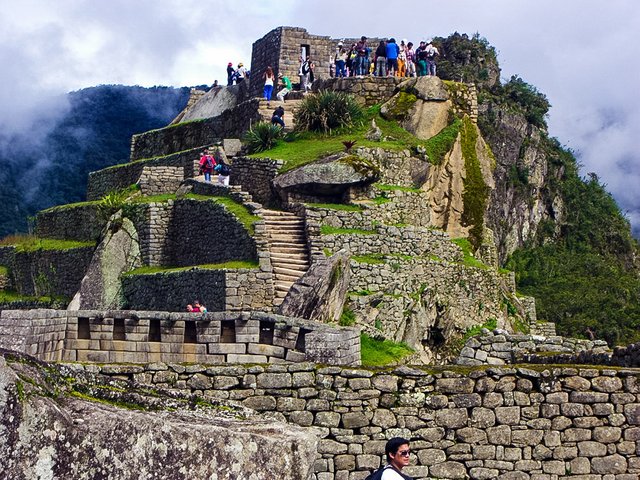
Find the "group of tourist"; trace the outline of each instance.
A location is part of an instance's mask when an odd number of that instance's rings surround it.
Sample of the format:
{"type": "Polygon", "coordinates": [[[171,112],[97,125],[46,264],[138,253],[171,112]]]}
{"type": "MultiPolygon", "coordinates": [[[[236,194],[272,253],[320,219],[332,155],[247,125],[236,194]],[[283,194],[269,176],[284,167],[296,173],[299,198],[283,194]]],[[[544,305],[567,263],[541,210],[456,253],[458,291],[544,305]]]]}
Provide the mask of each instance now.
{"type": "Polygon", "coordinates": [[[204,150],[201,154],[199,162],[199,175],[204,175],[205,182],[211,182],[212,176],[213,174],[217,174],[217,183],[224,186],[229,186],[229,179],[231,171],[230,165],[225,153],[221,145],[216,145],[216,148],[212,151],[209,149],[204,150]]]}
{"type": "Polygon", "coordinates": [[[238,85],[242,83],[246,79],[250,76],[250,72],[245,68],[242,62],[238,63],[237,68],[234,68],[232,62],[229,62],[227,66],[227,87],[235,84],[238,85]]]}
{"type": "Polygon", "coordinates": [[[188,312],[195,313],[205,313],[208,311],[207,310],[205,306],[200,304],[199,300],[195,300],[193,304],[188,304],[186,308],[188,312]]]}
{"type": "Polygon", "coordinates": [[[404,39],[398,44],[394,38],[380,41],[374,51],[367,43],[367,37],[362,36],[359,42],[353,43],[348,50],[341,41],[338,44],[333,58],[331,75],[337,77],[347,77],[352,76],[361,77],[366,75],[383,76],[413,77],[418,76],[436,76],[436,59],[439,54],[438,50],[431,41],[421,41],[414,51],[414,44],[404,39]]]}

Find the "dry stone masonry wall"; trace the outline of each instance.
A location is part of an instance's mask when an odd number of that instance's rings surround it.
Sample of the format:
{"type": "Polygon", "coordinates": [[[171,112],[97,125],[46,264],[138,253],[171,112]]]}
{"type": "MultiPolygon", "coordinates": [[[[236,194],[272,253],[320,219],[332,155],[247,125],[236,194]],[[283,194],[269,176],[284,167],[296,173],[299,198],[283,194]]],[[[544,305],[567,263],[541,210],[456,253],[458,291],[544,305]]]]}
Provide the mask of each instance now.
{"type": "Polygon", "coordinates": [[[241,185],[242,189],[250,193],[255,201],[265,205],[270,205],[274,203],[275,197],[271,184],[283,164],[283,160],[263,159],[251,158],[240,156],[233,159],[233,171],[229,181],[233,185],[241,185]]]}
{"type": "Polygon", "coordinates": [[[34,234],[40,238],[47,238],[82,241],[95,241],[99,238],[106,219],[101,215],[97,204],[93,203],[85,203],[53,208],[41,211],[37,213],[34,234]]]}
{"type": "Polygon", "coordinates": [[[145,166],[137,183],[140,187],[141,194],[146,196],[157,195],[176,191],[184,179],[184,167],[178,167],[165,166],[157,167],[151,167],[145,166]]]}
{"type": "Polygon", "coordinates": [[[209,398],[231,400],[261,412],[275,412],[279,418],[298,425],[316,427],[322,436],[318,448],[319,458],[315,465],[315,480],[361,480],[382,463],[386,439],[399,435],[411,439],[412,455],[406,473],[417,479],[584,480],[637,480],[640,470],[638,452],[640,437],[640,386],[638,370],[595,369],[586,367],[554,368],[479,368],[461,372],[448,368],[428,370],[401,367],[393,371],[373,371],[361,369],[319,366],[310,364],[240,366],[172,365],[158,363],[147,366],[72,366],[136,382],[189,390],[209,398]]]}
{"type": "Polygon", "coordinates": [[[0,347],[29,354],[46,361],[70,361],[108,363],[198,362],[210,364],[223,363],[269,363],[310,361],[327,364],[360,365],[360,342],[358,329],[338,327],[261,312],[217,313],[179,313],[140,311],[109,311],[5,310],[0,312],[0,347]]]}
{"type": "MultiPolygon", "coordinates": [[[[609,351],[606,341],[600,340],[584,340],[559,336],[550,336],[509,334],[505,331],[497,330],[468,339],[456,363],[460,365],[479,365],[483,364],[498,365],[510,364],[522,362],[529,363],[554,363],[555,356],[550,354],[557,353],[566,354],[575,359],[575,354],[582,352],[593,354],[603,354],[609,351]]],[[[572,362],[576,363],[593,363],[591,362],[572,362]]]]}

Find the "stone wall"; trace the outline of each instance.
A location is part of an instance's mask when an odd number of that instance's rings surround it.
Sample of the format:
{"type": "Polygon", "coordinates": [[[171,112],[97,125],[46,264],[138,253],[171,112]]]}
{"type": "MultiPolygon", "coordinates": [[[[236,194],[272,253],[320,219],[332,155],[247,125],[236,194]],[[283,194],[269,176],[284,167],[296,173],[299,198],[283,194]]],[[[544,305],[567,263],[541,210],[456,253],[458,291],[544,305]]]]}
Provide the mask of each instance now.
{"type": "MultiPolygon", "coordinates": [[[[178,363],[271,363],[312,361],[320,363],[340,365],[360,365],[360,346],[359,329],[335,327],[329,325],[260,312],[216,313],[182,313],[131,311],[105,311],[5,310],[0,312],[0,347],[34,355],[41,360],[54,361],[149,363],[157,362],[178,363]]],[[[201,379],[206,385],[208,380],[202,375],[198,375],[188,384],[195,385],[201,379]]]]}
{"type": "Polygon", "coordinates": [[[405,366],[392,371],[317,366],[313,364],[234,366],[169,365],[156,363],[148,366],[73,366],[119,378],[128,378],[139,383],[183,389],[214,399],[228,399],[262,412],[276,412],[277,417],[298,425],[316,427],[322,438],[317,449],[321,457],[315,464],[315,480],[362,480],[383,462],[385,441],[395,435],[412,439],[410,465],[403,471],[416,479],[584,480],[637,480],[640,470],[640,387],[638,370],[599,370],[586,367],[548,368],[477,368],[460,372],[451,368],[424,370],[405,366]]]}
{"type": "Polygon", "coordinates": [[[37,237],[81,241],[96,241],[100,236],[102,229],[106,222],[104,217],[100,215],[99,209],[97,203],[85,203],[59,207],[55,207],[37,212],[34,233],[37,237]]]}
{"type": "Polygon", "coordinates": [[[456,362],[460,365],[479,365],[483,364],[496,365],[512,364],[524,361],[528,363],[555,363],[549,353],[573,354],[586,351],[597,354],[608,352],[607,342],[600,340],[583,340],[558,336],[546,337],[535,335],[527,335],[509,334],[503,331],[498,330],[468,339],[456,362]],[[540,357],[537,361],[532,357],[540,357]]]}
{"type": "Polygon", "coordinates": [[[147,196],[156,195],[175,192],[178,188],[184,179],[184,168],[167,166],[154,167],[144,166],[138,182],[142,195],[147,196]]]}
{"type": "Polygon", "coordinates": [[[44,361],[60,361],[63,356],[65,339],[67,327],[67,312],[63,310],[36,309],[27,311],[21,310],[0,310],[0,348],[26,353],[44,361]]]}
{"type": "Polygon", "coordinates": [[[197,299],[211,311],[236,311],[252,309],[270,309],[273,301],[274,289],[272,272],[261,269],[208,269],[195,267],[187,270],[165,271],[156,273],[127,275],[122,278],[123,293],[126,299],[128,308],[146,310],[184,311],[187,304],[197,299]]]}
{"type": "Polygon", "coordinates": [[[396,86],[406,79],[397,77],[383,77],[367,76],[363,78],[350,77],[342,78],[327,78],[322,81],[316,81],[313,85],[313,91],[328,90],[343,92],[355,96],[359,102],[366,106],[371,106],[377,104],[383,103],[390,99],[394,94],[396,86]]]}
{"type": "Polygon", "coordinates": [[[193,149],[203,149],[224,138],[241,138],[251,125],[261,119],[258,111],[259,99],[250,99],[241,103],[234,108],[226,111],[218,116],[201,120],[197,120],[174,125],[160,129],[149,131],[132,137],[131,156],[132,161],[153,157],[170,155],[175,153],[193,149]]]}
{"type": "Polygon", "coordinates": [[[240,221],[221,204],[214,201],[185,198],[158,203],[135,204],[127,208],[127,215],[134,223],[139,235],[141,253],[144,265],[174,267],[220,263],[232,260],[248,260],[257,259],[256,239],[251,236],[240,221]]]}
{"type": "Polygon", "coordinates": [[[399,227],[386,225],[377,225],[370,234],[344,233],[321,235],[320,231],[321,225],[307,221],[307,233],[311,255],[324,255],[325,249],[334,253],[342,249],[346,249],[353,255],[369,255],[373,253],[384,254],[395,254],[409,256],[424,256],[432,255],[447,261],[461,261],[462,257],[461,249],[451,242],[446,233],[439,230],[422,227],[406,226],[399,227]]]}
{"type": "Polygon", "coordinates": [[[282,160],[241,157],[234,158],[230,183],[233,185],[241,185],[242,189],[250,193],[255,201],[265,205],[274,205],[277,201],[277,196],[272,190],[272,181],[278,173],[283,164],[282,160]]]}
{"type": "Polygon", "coordinates": [[[193,149],[163,156],[156,156],[144,160],[127,163],[109,167],[105,169],[90,173],[88,182],[87,195],[87,200],[98,200],[111,191],[123,189],[138,183],[145,167],[167,167],[182,168],[184,178],[191,178],[197,176],[198,172],[198,162],[201,151],[203,147],[193,149]]]}
{"type": "Polygon", "coordinates": [[[82,247],[62,250],[40,250],[25,252],[16,252],[10,265],[6,265],[10,268],[14,287],[20,295],[50,296],[61,296],[71,298],[78,290],[82,279],[93,255],[95,246],[82,247]]]}

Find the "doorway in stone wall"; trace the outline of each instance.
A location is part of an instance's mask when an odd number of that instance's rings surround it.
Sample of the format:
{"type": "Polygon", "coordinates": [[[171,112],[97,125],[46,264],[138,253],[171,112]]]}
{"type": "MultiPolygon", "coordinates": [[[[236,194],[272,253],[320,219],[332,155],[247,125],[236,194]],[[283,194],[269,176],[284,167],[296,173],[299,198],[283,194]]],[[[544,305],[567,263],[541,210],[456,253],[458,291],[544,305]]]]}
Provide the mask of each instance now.
{"type": "Polygon", "coordinates": [[[304,62],[310,55],[310,45],[304,44],[303,43],[300,47],[300,56],[304,62]]]}

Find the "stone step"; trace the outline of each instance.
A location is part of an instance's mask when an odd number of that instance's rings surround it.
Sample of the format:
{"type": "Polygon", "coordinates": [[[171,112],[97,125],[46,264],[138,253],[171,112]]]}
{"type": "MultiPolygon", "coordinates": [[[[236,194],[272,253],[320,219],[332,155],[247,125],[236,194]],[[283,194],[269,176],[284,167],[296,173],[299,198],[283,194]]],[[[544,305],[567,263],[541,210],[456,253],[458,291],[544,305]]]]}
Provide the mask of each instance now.
{"type": "Polygon", "coordinates": [[[285,244],[281,245],[277,244],[275,245],[271,245],[270,249],[272,252],[290,254],[288,253],[299,254],[306,254],[307,250],[306,246],[295,244],[293,245],[289,244],[285,244]]]}
{"type": "Polygon", "coordinates": [[[269,240],[273,243],[293,243],[297,244],[306,245],[305,238],[306,240],[305,234],[301,232],[297,234],[293,233],[283,233],[277,234],[269,233],[268,236],[269,240]]]}
{"type": "Polygon", "coordinates": [[[277,281],[290,283],[292,285],[302,276],[298,274],[296,275],[274,274],[274,280],[277,281]]]}
{"type": "Polygon", "coordinates": [[[309,261],[305,258],[301,254],[295,257],[291,255],[289,256],[278,257],[271,253],[271,261],[272,265],[296,265],[302,267],[306,270],[309,266],[309,261]]]}
{"type": "Polygon", "coordinates": [[[294,277],[298,276],[298,277],[305,273],[306,269],[292,268],[285,268],[278,266],[272,266],[274,273],[278,276],[290,276],[294,277]]]}

